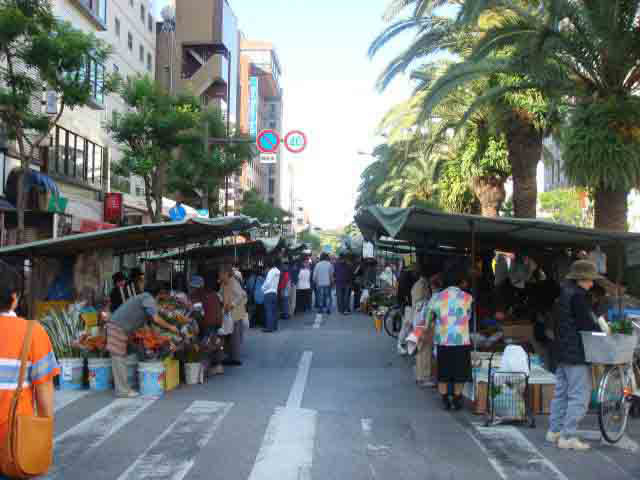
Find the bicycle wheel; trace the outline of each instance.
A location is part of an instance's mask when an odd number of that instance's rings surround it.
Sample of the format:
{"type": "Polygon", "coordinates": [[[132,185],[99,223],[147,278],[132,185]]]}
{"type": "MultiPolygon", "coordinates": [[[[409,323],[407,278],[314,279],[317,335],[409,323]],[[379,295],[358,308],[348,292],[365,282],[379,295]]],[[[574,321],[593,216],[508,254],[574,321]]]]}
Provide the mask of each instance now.
{"type": "Polygon", "coordinates": [[[392,307],[386,314],[384,320],[384,328],[386,333],[393,338],[397,338],[402,327],[403,316],[400,307],[392,307]]]}
{"type": "Polygon", "coordinates": [[[621,439],[625,432],[629,414],[629,404],[625,397],[624,389],[626,381],[623,369],[616,366],[608,369],[602,379],[598,391],[598,415],[600,430],[605,440],[610,443],[616,443],[621,439]]]}

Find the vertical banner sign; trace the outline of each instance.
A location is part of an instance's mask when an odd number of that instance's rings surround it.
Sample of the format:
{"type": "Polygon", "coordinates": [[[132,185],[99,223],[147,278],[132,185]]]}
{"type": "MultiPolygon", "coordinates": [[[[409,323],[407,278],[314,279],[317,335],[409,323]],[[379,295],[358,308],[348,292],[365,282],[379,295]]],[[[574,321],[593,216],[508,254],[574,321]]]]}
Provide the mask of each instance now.
{"type": "Polygon", "coordinates": [[[258,116],[259,96],[258,92],[259,82],[258,84],[259,78],[254,76],[249,78],[249,133],[251,137],[256,137],[258,132],[258,116]]]}
{"type": "Polygon", "coordinates": [[[120,193],[108,193],[105,195],[104,206],[104,221],[108,223],[119,224],[121,223],[123,214],[123,195],[120,193]]]}

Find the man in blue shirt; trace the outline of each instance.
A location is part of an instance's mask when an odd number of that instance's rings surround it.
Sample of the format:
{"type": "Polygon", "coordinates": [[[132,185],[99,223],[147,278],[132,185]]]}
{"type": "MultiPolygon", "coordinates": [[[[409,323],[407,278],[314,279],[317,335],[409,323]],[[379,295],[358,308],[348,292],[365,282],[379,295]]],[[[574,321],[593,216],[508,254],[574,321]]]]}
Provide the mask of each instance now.
{"type": "Polygon", "coordinates": [[[169,214],[171,221],[182,221],[185,219],[186,215],[186,211],[181,202],[182,201],[177,201],[174,207],[173,207],[169,210],[169,214]]]}

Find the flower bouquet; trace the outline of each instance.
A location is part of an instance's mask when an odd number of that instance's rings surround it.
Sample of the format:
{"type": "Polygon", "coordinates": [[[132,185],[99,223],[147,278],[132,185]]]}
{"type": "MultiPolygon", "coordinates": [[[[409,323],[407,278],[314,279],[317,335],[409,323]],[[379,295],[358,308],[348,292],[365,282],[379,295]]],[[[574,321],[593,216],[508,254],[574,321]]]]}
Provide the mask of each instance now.
{"type": "Polygon", "coordinates": [[[105,335],[98,335],[92,336],[87,333],[83,333],[73,344],[81,352],[83,357],[90,358],[107,358],[109,355],[106,348],[107,344],[107,339],[105,335]]]}
{"type": "Polygon", "coordinates": [[[160,334],[155,328],[145,327],[136,331],[132,337],[132,347],[141,361],[153,361],[162,360],[169,356],[176,351],[176,346],[169,335],[160,334]]]}

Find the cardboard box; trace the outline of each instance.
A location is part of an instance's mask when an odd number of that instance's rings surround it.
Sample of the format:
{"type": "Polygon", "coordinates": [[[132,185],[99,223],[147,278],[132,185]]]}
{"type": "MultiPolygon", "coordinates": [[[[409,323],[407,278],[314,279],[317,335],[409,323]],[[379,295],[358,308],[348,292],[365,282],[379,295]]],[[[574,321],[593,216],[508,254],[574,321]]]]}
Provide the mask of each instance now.
{"type": "Polygon", "coordinates": [[[177,359],[169,358],[163,362],[165,367],[165,391],[170,391],[176,389],[180,383],[180,363],[177,359]]]}
{"type": "Polygon", "coordinates": [[[551,401],[553,397],[555,385],[551,384],[540,385],[542,394],[542,409],[541,414],[550,414],[550,409],[551,401]]]}

